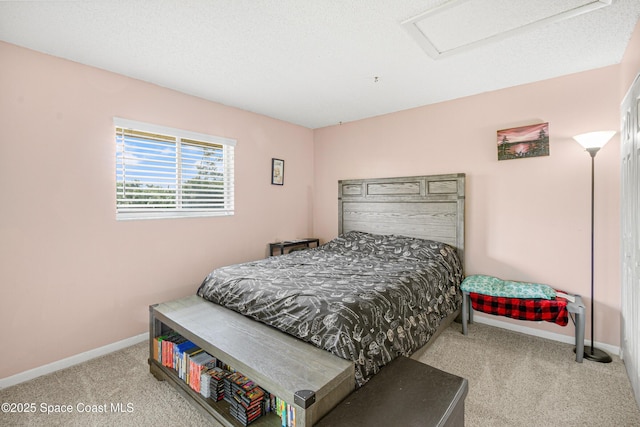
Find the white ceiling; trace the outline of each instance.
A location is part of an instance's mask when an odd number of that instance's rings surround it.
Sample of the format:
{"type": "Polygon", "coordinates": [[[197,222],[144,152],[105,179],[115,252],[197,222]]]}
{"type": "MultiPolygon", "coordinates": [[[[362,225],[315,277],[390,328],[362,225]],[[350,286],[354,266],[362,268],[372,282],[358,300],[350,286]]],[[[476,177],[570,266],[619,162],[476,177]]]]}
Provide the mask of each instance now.
{"type": "Polygon", "coordinates": [[[179,0],[112,0],[54,1],[0,1],[0,40],[111,71],[214,101],[312,128],[318,128],[619,63],[640,15],[640,0],[179,0]],[[446,54],[431,56],[407,28],[412,20],[426,12],[427,20],[420,19],[415,27],[446,54]],[[601,8],[568,18],[565,11],[592,4],[601,8]],[[445,52],[461,45],[460,51],[445,52]],[[487,39],[471,45],[477,39],[487,39]]]}

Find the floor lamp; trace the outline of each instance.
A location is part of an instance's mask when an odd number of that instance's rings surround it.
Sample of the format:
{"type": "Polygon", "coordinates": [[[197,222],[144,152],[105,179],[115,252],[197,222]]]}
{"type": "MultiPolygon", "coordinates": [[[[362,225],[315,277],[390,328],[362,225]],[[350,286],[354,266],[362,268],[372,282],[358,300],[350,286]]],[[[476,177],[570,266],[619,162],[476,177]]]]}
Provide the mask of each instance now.
{"type": "Polygon", "coordinates": [[[584,358],[595,362],[608,363],[612,361],[611,357],[605,352],[594,347],[595,338],[594,337],[594,242],[594,161],[596,153],[612,138],[616,131],[601,131],[586,133],[572,137],[584,147],[591,157],[591,252],[591,346],[585,346],[584,353],[584,358]]]}

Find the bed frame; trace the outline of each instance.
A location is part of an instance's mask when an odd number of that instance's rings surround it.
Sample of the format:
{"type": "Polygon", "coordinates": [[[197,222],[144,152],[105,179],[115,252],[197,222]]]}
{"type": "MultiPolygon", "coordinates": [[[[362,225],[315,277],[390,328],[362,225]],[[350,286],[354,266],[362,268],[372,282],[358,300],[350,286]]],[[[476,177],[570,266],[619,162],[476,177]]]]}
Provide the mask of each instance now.
{"type": "MultiPolygon", "coordinates": [[[[151,373],[159,379],[168,381],[202,413],[223,425],[231,427],[241,425],[230,416],[225,401],[217,403],[204,399],[173,373],[154,359],[154,338],[172,329],[231,366],[292,405],[296,411],[296,427],[305,427],[313,425],[355,389],[355,377],[353,363],[249,318],[193,295],[182,299],[150,306],[150,324],[149,361],[151,373]]],[[[465,174],[449,174],[395,178],[339,180],[339,232],[360,231],[381,234],[395,234],[441,241],[456,247],[462,261],[464,253],[464,220],[465,174]]],[[[280,426],[279,419],[272,417],[260,417],[251,426],[280,426]]],[[[459,314],[460,309],[442,322],[440,327],[430,342],[459,314]]],[[[411,357],[418,358],[427,347],[428,343],[411,357]]]]}
{"type": "Polygon", "coordinates": [[[354,230],[378,234],[394,234],[433,240],[449,244],[457,249],[460,259],[464,262],[464,234],[465,174],[439,175],[373,179],[345,180],[339,181],[339,234],[354,230]]]}

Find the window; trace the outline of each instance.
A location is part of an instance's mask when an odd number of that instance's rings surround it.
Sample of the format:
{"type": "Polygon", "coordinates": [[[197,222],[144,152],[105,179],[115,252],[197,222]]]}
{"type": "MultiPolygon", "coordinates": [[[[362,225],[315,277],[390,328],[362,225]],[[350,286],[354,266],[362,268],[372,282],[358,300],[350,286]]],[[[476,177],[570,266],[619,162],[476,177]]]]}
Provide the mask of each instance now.
{"type": "Polygon", "coordinates": [[[234,154],[235,140],[117,118],[114,118],[116,136],[116,219],[137,219],[202,216],[233,215],[234,209],[234,154]]]}

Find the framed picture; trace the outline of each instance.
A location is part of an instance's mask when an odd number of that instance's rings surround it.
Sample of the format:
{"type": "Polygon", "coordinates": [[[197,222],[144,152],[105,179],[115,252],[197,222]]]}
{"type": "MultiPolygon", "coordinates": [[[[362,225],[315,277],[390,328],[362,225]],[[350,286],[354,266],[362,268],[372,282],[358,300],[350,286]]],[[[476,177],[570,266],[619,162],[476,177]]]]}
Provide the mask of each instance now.
{"type": "Polygon", "coordinates": [[[276,185],[283,185],[284,181],[284,160],[272,158],[272,171],[271,184],[276,185]]]}
{"type": "Polygon", "coordinates": [[[549,156],[549,122],[538,124],[501,130],[497,131],[497,138],[498,160],[516,159],[543,156],[549,156]]]}

